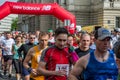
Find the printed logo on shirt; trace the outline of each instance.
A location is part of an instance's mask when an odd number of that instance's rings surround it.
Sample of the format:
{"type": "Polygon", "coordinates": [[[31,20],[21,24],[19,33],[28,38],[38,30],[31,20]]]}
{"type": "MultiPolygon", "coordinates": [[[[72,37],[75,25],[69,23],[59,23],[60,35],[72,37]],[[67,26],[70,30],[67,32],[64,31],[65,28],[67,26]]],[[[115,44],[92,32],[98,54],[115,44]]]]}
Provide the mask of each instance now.
{"type": "Polygon", "coordinates": [[[114,66],[114,63],[111,63],[111,66],[114,66]]]}

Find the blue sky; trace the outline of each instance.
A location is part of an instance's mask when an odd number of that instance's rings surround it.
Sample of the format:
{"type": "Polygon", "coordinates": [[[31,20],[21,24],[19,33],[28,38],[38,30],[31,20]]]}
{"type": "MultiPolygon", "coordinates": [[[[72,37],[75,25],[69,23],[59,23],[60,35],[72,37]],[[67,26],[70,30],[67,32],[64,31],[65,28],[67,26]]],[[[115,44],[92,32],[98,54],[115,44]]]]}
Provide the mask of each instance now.
{"type": "Polygon", "coordinates": [[[6,1],[16,2],[18,0],[0,0],[0,5],[1,5],[6,1]]]}

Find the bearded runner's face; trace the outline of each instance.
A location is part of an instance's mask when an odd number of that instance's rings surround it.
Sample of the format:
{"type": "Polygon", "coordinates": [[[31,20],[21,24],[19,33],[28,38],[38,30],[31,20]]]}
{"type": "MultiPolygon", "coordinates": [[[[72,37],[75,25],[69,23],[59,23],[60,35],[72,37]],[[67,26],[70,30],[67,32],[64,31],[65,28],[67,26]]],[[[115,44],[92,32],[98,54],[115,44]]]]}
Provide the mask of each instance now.
{"type": "Polygon", "coordinates": [[[55,40],[55,44],[59,49],[63,49],[65,47],[67,43],[67,39],[68,35],[66,34],[59,34],[59,35],[55,37],[56,42],[55,40]]]}

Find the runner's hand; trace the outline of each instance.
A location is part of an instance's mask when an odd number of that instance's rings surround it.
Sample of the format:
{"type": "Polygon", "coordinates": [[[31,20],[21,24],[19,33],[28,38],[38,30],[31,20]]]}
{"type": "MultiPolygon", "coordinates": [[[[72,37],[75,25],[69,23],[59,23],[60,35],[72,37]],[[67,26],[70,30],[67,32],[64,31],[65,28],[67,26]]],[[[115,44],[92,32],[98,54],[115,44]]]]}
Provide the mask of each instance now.
{"type": "Polygon", "coordinates": [[[60,70],[62,71],[56,71],[56,75],[59,76],[65,76],[66,75],[66,71],[60,70]]]}
{"type": "Polygon", "coordinates": [[[31,72],[33,76],[37,76],[37,70],[36,69],[32,69],[32,70],[31,72]]]}

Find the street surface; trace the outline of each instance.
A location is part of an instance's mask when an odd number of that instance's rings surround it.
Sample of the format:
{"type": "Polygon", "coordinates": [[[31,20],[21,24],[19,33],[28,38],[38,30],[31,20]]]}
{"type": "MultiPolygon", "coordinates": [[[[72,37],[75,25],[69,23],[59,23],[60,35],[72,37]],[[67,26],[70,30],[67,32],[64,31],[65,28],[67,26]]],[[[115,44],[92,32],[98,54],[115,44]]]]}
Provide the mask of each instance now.
{"type": "Polygon", "coordinates": [[[13,66],[12,77],[10,78],[9,79],[8,74],[4,75],[2,70],[1,69],[1,64],[0,67],[0,80],[16,80],[15,75],[15,71],[13,66]]]}

